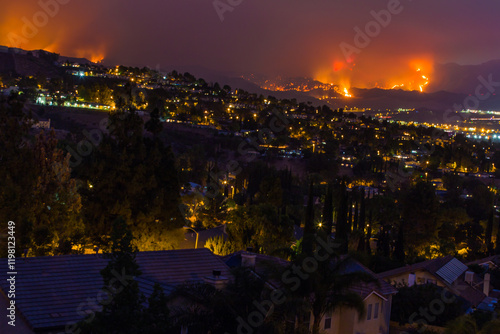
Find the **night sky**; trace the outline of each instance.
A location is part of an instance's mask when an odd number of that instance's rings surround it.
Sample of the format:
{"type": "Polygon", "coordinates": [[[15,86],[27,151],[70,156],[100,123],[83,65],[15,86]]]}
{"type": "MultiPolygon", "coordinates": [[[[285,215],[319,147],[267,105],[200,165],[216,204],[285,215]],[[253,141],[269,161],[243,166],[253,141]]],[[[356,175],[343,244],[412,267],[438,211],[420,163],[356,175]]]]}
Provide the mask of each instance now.
{"type": "MultiPolygon", "coordinates": [[[[2,1],[0,16],[0,44],[30,49],[43,48],[66,55],[87,57],[96,60],[103,57],[105,64],[121,64],[152,67],[197,66],[238,73],[282,74],[288,76],[311,76],[324,81],[345,80],[351,85],[368,86],[377,82],[389,85],[413,75],[417,67],[431,77],[433,63],[457,62],[463,64],[474,64],[500,58],[500,44],[498,40],[500,29],[500,1],[449,0],[401,1],[399,14],[392,15],[391,22],[363,48],[347,63],[339,45],[344,42],[354,46],[355,26],[364,30],[367,23],[374,20],[370,12],[386,9],[392,1],[366,0],[345,1],[323,0],[222,0],[218,2],[238,4],[222,14],[223,22],[215,9],[213,0],[85,0],[60,0],[60,8],[33,37],[23,35],[23,18],[33,23],[33,16],[42,11],[38,1],[2,1]],[[12,36],[23,37],[17,43],[12,36]]],[[[43,23],[43,15],[38,15],[39,23],[43,23]]],[[[50,4],[57,0],[44,0],[50,4]]]]}

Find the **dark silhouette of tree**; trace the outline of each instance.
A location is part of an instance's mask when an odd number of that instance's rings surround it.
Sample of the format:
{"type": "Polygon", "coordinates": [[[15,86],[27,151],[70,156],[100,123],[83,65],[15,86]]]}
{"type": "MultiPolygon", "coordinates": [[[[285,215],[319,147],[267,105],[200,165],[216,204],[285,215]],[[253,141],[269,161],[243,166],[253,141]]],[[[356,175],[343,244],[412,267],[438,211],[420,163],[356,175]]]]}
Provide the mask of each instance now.
{"type": "Polygon", "coordinates": [[[497,227],[496,241],[495,250],[495,254],[500,254],[500,220],[498,220],[497,227]]]}
{"type": "Polygon", "coordinates": [[[302,246],[302,252],[309,256],[313,256],[315,228],[314,223],[314,195],[313,191],[314,187],[313,181],[311,181],[309,186],[308,201],[305,215],[304,228],[304,234],[302,246]]]}
{"type": "Polygon", "coordinates": [[[487,251],[488,255],[492,255],[493,253],[493,248],[494,246],[492,242],[492,236],[494,221],[494,210],[491,210],[491,212],[488,219],[487,226],[485,232],[485,242],[487,247],[487,251]]]}
{"type": "Polygon", "coordinates": [[[394,253],[394,258],[401,263],[405,263],[405,222],[401,221],[399,226],[397,239],[396,241],[394,253]]]}
{"type": "Polygon", "coordinates": [[[102,302],[102,310],[89,318],[82,321],[80,325],[83,333],[136,333],[141,332],[144,307],[143,308],[144,297],[140,291],[137,281],[134,278],[142,274],[135,260],[135,255],[137,250],[132,244],[133,239],[132,234],[123,218],[119,217],[114,220],[111,238],[112,243],[111,250],[111,257],[108,264],[101,272],[104,283],[104,290],[114,293],[102,302]],[[123,281],[117,280],[115,276],[120,274],[125,277],[130,278],[123,281]]]}
{"type": "Polygon", "coordinates": [[[184,222],[180,210],[180,189],[174,157],[170,147],[166,147],[158,138],[146,138],[142,136],[142,119],[134,112],[120,112],[111,116],[110,135],[104,135],[100,145],[77,168],[78,175],[85,185],[80,191],[84,208],[87,234],[94,243],[104,248],[107,247],[111,225],[115,215],[122,216],[128,223],[135,238],[134,242],[143,250],[169,249],[175,241],[168,233],[183,226],[184,222]]]}
{"type": "Polygon", "coordinates": [[[358,247],[358,251],[362,252],[365,251],[366,242],[365,238],[366,218],[366,209],[365,194],[363,189],[361,193],[360,192],[361,198],[360,210],[359,219],[359,225],[358,223],[360,233],[360,237],[358,247]]]}
{"type": "Polygon", "coordinates": [[[162,131],[163,127],[161,123],[159,109],[154,107],[153,112],[152,110],[150,114],[150,118],[145,124],[145,129],[150,132],[154,135],[156,136],[157,135],[162,131]]]}
{"type": "Polygon", "coordinates": [[[173,330],[173,325],[171,317],[171,312],[168,306],[168,298],[165,294],[161,286],[157,283],[154,286],[152,294],[148,299],[148,308],[144,310],[143,319],[143,324],[141,330],[143,333],[154,334],[162,334],[173,330]]]}
{"type": "Polygon", "coordinates": [[[371,255],[371,242],[370,242],[372,235],[373,217],[373,212],[371,208],[370,207],[368,218],[367,230],[366,239],[366,245],[365,247],[367,254],[371,255]]]}
{"type": "Polygon", "coordinates": [[[340,182],[338,189],[338,202],[337,206],[338,208],[338,212],[336,226],[336,232],[335,239],[341,243],[340,251],[342,255],[348,252],[348,227],[347,223],[348,203],[348,196],[344,182],[340,182]]]}
{"type": "Polygon", "coordinates": [[[358,188],[353,188],[352,194],[353,200],[354,212],[353,227],[353,231],[357,231],[360,229],[359,222],[359,206],[360,194],[358,190],[358,188]]]}
{"type": "Polygon", "coordinates": [[[333,225],[333,185],[330,183],[328,183],[324,206],[323,215],[323,229],[328,237],[331,234],[333,225]]]}

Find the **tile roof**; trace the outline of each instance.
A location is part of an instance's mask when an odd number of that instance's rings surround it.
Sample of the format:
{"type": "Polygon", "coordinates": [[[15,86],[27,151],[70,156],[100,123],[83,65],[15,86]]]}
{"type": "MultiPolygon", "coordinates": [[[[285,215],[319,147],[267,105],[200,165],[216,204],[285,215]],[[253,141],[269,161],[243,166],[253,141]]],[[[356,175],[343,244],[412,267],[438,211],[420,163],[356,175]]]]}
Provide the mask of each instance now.
{"type": "MultiPolygon", "coordinates": [[[[91,255],[73,255],[46,257],[16,258],[16,306],[33,329],[56,328],[81,320],[82,316],[77,313],[79,306],[87,303],[88,298],[95,299],[103,287],[103,282],[100,271],[107,266],[108,260],[101,255],[91,255]]],[[[143,274],[136,279],[140,288],[146,297],[150,295],[156,282],[161,284],[167,294],[171,292],[174,286],[188,281],[203,281],[204,276],[212,276],[212,270],[220,270],[223,276],[231,277],[230,268],[207,249],[191,249],[189,250],[180,250],[145,252],[137,253],[136,260],[143,274]]],[[[0,287],[5,295],[8,290],[8,284],[6,275],[4,271],[0,275],[0,287]]],[[[0,266],[7,267],[7,259],[0,259],[0,266]]]]}
{"type": "Polygon", "coordinates": [[[487,263],[491,263],[497,266],[500,264],[500,256],[498,255],[494,255],[492,256],[491,256],[473,261],[466,263],[468,266],[476,264],[479,265],[487,263]]]}
{"type": "Polygon", "coordinates": [[[377,277],[385,279],[391,277],[400,275],[405,273],[414,272],[420,270],[425,270],[433,274],[434,274],[446,264],[455,258],[451,255],[447,256],[443,257],[425,261],[405,266],[391,270],[380,273],[377,274],[377,277]]]}
{"type": "Polygon", "coordinates": [[[444,257],[409,265],[381,273],[377,275],[379,278],[386,279],[408,273],[424,270],[436,276],[441,279],[443,283],[455,293],[467,300],[471,305],[476,306],[480,304],[487,296],[482,291],[483,285],[483,281],[478,275],[474,274],[472,283],[467,283],[465,280],[465,274],[468,269],[468,267],[460,261],[451,255],[449,255],[444,257]]]}

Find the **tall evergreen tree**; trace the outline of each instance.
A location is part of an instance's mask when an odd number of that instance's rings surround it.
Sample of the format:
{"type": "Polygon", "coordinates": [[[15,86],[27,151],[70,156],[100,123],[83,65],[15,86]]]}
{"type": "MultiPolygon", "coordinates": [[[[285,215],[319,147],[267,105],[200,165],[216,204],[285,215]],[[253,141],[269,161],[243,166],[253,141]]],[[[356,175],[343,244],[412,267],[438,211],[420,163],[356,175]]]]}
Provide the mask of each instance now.
{"type": "Polygon", "coordinates": [[[402,263],[406,262],[405,261],[405,234],[404,236],[405,230],[405,225],[404,221],[401,221],[399,227],[397,239],[395,245],[394,254],[394,258],[398,261],[402,263]]]}
{"type": "Polygon", "coordinates": [[[313,255],[314,247],[314,234],[315,230],[314,225],[314,198],[313,189],[314,185],[312,180],[309,187],[308,202],[305,215],[304,232],[303,240],[302,245],[302,253],[308,256],[313,255]]]}
{"type": "Polygon", "coordinates": [[[366,244],[365,248],[367,253],[370,254],[371,254],[371,247],[370,240],[372,236],[373,215],[372,210],[374,209],[370,208],[368,218],[368,222],[366,240],[366,244]]]}
{"type": "Polygon", "coordinates": [[[80,189],[85,220],[93,223],[86,226],[86,232],[93,242],[106,250],[109,246],[109,236],[114,217],[121,216],[126,220],[134,236],[134,242],[143,250],[155,250],[175,247],[176,239],[172,237],[173,231],[182,227],[184,222],[180,209],[180,188],[173,153],[170,147],[166,147],[159,138],[147,138],[142,135],[143,124],[141,118],[134,112],[121,111],[110,116],[109,135],[104,135],[100,145],[77,167],[76,172],[85,185],[80,189]]]}
{"type": "Polygon", "coordinates": [[[350,195],[347,191],[346,194],[346,200],[347,204],[345,208],[345,209],[347,216],[347,220],[346,222],[347,226],[346,226],[348,233],[349,233],[354,230],[353,225],[353,207],[352,209],[353,203],[353,199],[352,192],[350,195]]]}
{"type": "Polygon", "coordinates": [[[487,247],[487,251],[488,255],[492,255],[493,251],[492,236],[494,220],[494,209],[492,209],[490,214],[488,220],[485,232],[485,242],[487,247]]]}
{"type": "Polygon", "coordinates": [[[143,325],[143,307],[144,297],[141,293],[135,277],[140,276],[141,272],[138,265],[135,260],[135,255],[137,250],[132,244],[133,239],[132,234],[123,218],[119,217],[113,221],[111,256],[108,264],[101,272],[104,283],[103,291],[109,291],[108,298],[101,302],[102,310],[96,313],[93,318],[83,320],[80,325],[83,333],[87,333],[98,334],[103,333],[120,334],[137,333],[141,332],[143,325]],[[116,279],[117,274],[125,278],[121,280],[116,279]]]}
{"type": "Polygon", "coordinates": [[[348,224],[347,226],[348,200],[345,182],[340,182],[339,186],[338,205],[338,215],[336,225],[336,233],[335,237],[341,244],[340,251],[343,255],[348,252],[348,224]]]}
{"type": "Polygon", "coordinates": [[[365,250],[366,242],[365,240],[366,210],[365,194],[363,190],[361,193],[360,191],[361,199],[360,197],[361,202],[360,206],[359,223],[360,238],[358,246],[358,251],[362,251],[361,252],[365,250]]]}
{"type": "Polygon", "coordinates": [[[331,235],[333,224],[333,187],[331,183],[328,183],[327,192],[325,197],[325,201],[323,213],[323,228],[327,236],[331,235]]]}
{"type": "Polygon", "coordinates": [[[354,213],[353,224],[353,231],[355,231],[359,230],[359,200],[360,196],[357,188],[354,188],[352,192],[353,200],[354,213]]]}
{"type": "Polygon", "coordinates": [[[495,254],[500,255],[500,220],[498,220],[497,227],[496,241],[495,250],[495,254]]]}

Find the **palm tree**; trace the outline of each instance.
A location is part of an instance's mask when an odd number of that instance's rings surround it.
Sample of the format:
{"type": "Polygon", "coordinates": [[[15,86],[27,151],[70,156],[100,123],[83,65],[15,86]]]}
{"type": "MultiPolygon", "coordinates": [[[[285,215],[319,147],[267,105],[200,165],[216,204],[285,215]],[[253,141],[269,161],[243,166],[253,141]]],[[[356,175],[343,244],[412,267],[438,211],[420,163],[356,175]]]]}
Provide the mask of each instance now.
{"type": "MultiPolygon", "coordinates": [[[[305,332],[316,334],[320,333],[320,323],[325,314],[344,308],[350,308],[356,310],[360,318],[364,316],[365,308],[362,296],[353,289],[360,284],[375,281],[373,277],[367,273],[354,268],[352,259],[347,256],[341,256],[334,252],[323,261],[317,261],[318,265],[316,270],[307,274],[307,278],[300,280],[300,285],[283,288],[286,298],[286,302],[275,309],[275,314],[282,315],[280,322],[295,322],[291,331],[290,327],[286,332],[303,333],[308,314],[313,314],[312,328],[307,328],[305,332]],[[299,314],[296,310],[302,310],[299,314]]],[[[303,268],[306,262],[314,261],[303,252],[292,260],[289,266],[282,268],[280,277],[294,268],[303,268]]],[[[326,243],[330,236],[325,234],[323,230],[318,230],[315,246],[317,250],[319,244],[326,243]],[[318,242],[319,238],[323,238],[323,242],[318,242]]]]}
{"type": "Polygon", "coordinates": [[[265,298],[264,288],[265,286],[265,280],[261,279],[257,276],[248,268],[237,268],[232,271],[233,279],[222,291],[207,283],[189,283],[178,286],[174,292],[169,295],[169,300],[174,301],[181,298],[183,307],[171,308],[173,322],[178,330],[183,327],[194,333],[210,333],[214,334],[230,332],[235,332],[239,323],[239,319],[246,320],[251,312],[255,311],[254,302],[259,302],[265,298]]]}
{"type": "Polygon", "coordinates": [[[358,271],[350,271],[350,266],[353,260],[348,257],[341,257],[336,254],[332,254],[328,260],[319,264],[318,270],[310,274],[308,281],[304,285],[305,289],[301,291],[306,303],[306,310],[310,311],[313,317],[312,330],[312,334],[318,334],[320,331],[320,324],[323,317],[328,313],[332,313],[342,308],[350,308],[356,310],[360,318],[364,316],[365,312],[365,307],[362,296],[353,290],[357,285],[366,282],[371,282],[375,280],[367,273],[358,271]]]}

